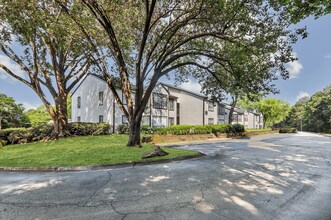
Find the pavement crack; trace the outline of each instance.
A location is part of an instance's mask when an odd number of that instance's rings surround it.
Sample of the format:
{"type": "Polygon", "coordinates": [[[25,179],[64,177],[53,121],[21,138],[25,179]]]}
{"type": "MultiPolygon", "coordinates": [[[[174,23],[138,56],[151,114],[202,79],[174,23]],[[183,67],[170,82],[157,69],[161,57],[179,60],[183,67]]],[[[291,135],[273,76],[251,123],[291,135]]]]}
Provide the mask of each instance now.
{"type": "Polygon", "coordinates": [[[121,220],[124,220],[126,218],[127,214],[126,213],[122,213],[117,210],[113,204],[114,203],[110,203],[110,205],[114,211],[118,214],[122,216],[121,220]]]}
{"type": "Polygon", "coordinates": [[[106,186],[111,180],[111,176],[110,171],[107,171],[108,177],[107,181],[105,181],[107,182],[103,184],[94,191],[86,202],[85,205],[85,206],[92,201],[93,197],[95,196],[97,192],[106,186]]]}

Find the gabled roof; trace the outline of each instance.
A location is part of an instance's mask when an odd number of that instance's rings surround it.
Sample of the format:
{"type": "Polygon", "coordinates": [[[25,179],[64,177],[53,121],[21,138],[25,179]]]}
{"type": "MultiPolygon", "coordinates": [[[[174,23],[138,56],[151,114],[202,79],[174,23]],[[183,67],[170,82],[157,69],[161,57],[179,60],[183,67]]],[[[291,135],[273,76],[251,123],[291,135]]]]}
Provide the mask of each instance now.
{"type": "Polygon", "coordinates": [[[194,92],[188,91],[190,90],[183,89],[179,87],[177,87],[173,85],[161,82],[160,84],[171,88],[186,92],[193,95],[203,98],[208,98],[208,97],[201,94],[199,94],[194,92]]]}

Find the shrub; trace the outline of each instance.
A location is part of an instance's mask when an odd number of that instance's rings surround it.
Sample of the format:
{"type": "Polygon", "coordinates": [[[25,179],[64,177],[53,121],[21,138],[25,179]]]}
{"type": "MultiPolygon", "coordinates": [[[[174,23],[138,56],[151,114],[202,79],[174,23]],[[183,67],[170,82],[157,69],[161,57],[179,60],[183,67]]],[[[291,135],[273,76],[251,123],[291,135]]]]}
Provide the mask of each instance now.
{"type": "Polygon", "coordinates": [[[103,135],[110,134],[110,132],[111,126],[107,123],[95,123],[77,122],[72,122],[74,123],[69,123],[67,128],[67,132],[66,136],[79,136],[98,135],[103,135]]]}
{"type": "Polygon", "coordinates": [[[229,124],[219,124],[212,126],[212,132],[216,134],[219,133],[228,133],[233,131],[233,129],[231,125],[229,124]]]}
{"type": "Polygon", "coordinates": [[[120,134],[125,134],[129,133],[129,129],[128,125],[127,125],[121,124],[123,125],[119,125],[117,128],[117,132],[120,134]]]}
{"type": "Polygon", "coordinates": [[[279,133],[297,133],[297,129],[296,128],[288,127],[284,127],[279,129],[279,133]]]}
{"type": "Polygon", "coordinates": [[[7,143],[8,141],[0,139],[0,148],[6,145],[7,145],[7,143]]]}
{"type": "Polygon", "coordinates": [[[141,133],[146,134],[150,134],[154,133],[155,129],[149,126],[145,125],[142,125],[140,131],[141,129],[141,133]]]}
{"type": "MultiPolygon", "coordinates": [[[[8,144],[18,144],[31,142],[35,141],[39,141],[50,137],[53,130],[53,125],[44,124],[42,125],[26,129],[27,128],[6,129],[0,131],[0,140],[7,141],[8,144]]],[[[107,123],[82,123],[84,122],[78,123],[74,122],[68,124],[67,129],[64,136],[76,136],[99,135],[105,135],[110,133],[111,126],[107,123]]]]}
{"type": "Polygon", "coordinates": [[[243,125],[239,124],[236,124],[232,125],[233,129],[236,133],[245,132],[245,129],[243,125]]]}

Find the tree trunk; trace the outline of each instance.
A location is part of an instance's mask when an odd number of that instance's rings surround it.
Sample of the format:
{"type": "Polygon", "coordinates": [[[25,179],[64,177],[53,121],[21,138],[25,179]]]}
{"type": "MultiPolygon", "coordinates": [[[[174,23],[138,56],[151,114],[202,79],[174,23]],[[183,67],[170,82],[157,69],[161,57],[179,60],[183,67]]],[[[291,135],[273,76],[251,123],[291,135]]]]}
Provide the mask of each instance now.
{"type": "Polygon", "coordinates": [[[237,103],[238,98],[237,97],[238,96],[232,97],[232,101],[233,99],[229,113],[229,123],[230,125],[233,121],[233,118],[232,118],[235,107],[237,103]]]}
{"type": "Polygon", "coordinates": [[[51,139],[57,139],[57,138],[65,136],[65,132],[67,128],[68,123],[67,110],[67,96],[65,95],[56,98],[56,104],[55,102],[56,112],[52,111],[52,109],[50,109],[49,113],[51,116],[54,124],[54,128],[51,135],[51,139]]]}
{"type": "Polygon", "coordinates": [[[130,123],[129,138],[127,145],[129,147],[141,147],[140,134],[140,129],[142,116],[133,118],[132,122],[130,123]]]}
{"type": "Polygon", "coordinates": [[[2,130],[2,118],[4,117],[0,117],[0,130],[2,130]]]}

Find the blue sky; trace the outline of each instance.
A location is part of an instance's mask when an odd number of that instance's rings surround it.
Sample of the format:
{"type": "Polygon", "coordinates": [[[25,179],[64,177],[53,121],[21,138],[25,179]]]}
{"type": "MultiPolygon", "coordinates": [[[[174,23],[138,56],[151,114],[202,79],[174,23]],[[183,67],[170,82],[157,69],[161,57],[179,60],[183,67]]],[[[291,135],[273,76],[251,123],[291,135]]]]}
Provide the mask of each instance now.
{"type": "MultiPolygon", "coordinates": [[[[281,79],[275,82],[281,94],[273,95],[272,96],[285,101],[293,105],[297,100],[299,98],[306,95],[311,95],[327,86],[331,84],[331,15],[327,15],[316,20],[309,18],[294,26],[295,27],[300,27],[307,26],[309,34],[308,38],[298,41],[296,45],[294,45],[294,51],[300,60],[289,65],[289,70],[291,74],[291,78],[286,80],[281,79]]],[[[35,108],[43,103],[38,98],[31,89],[22,83],[12,79],[1,70],[0,71],[0,92],[12,97],[18,102],[23,104],[26,109],[35,108]]],[[[200,86],[192,80],[188,81],[190,82],[180,85],[184,88],[195,92],[199,92],[200,86]]],[[[21,70],[11,63],[7,58],[0,54],[0,62],[11,66],[17,72],[22,73],[21,70]]]]}

